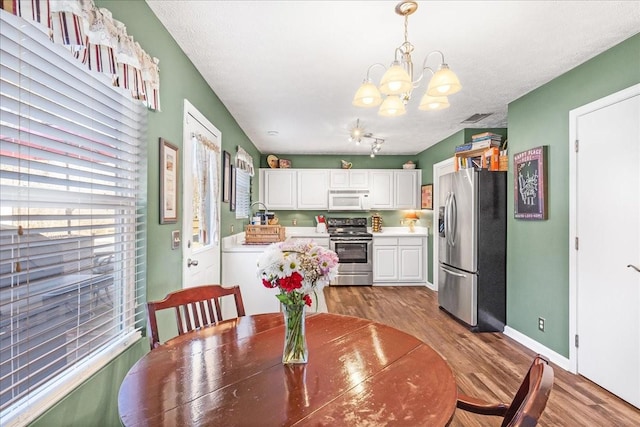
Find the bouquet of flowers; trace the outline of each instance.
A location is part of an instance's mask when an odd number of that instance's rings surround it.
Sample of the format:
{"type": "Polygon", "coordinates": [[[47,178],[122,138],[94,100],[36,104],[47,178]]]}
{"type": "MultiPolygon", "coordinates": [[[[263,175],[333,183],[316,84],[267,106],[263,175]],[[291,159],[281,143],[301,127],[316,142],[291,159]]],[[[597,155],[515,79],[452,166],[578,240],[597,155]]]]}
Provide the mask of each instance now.
{"type": "Polygon", "coordinates": [[[337,275],[338,258],[335,252],[317,245],[314,241],[294,240],[270,244],[258,260],[258,277],[262,279],[263,285],[268,288],[279,288],[280,292],[277,296],[278,300],[285,305],[304,305],[311,306],[312,300],[309,294],[329,283],[337,275]]]}

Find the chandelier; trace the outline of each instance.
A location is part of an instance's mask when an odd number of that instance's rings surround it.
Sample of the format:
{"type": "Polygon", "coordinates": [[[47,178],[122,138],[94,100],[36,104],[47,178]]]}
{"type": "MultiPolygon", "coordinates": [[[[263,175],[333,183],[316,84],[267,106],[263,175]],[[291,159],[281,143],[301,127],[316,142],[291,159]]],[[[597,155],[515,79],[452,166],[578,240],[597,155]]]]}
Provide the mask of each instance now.
{"type": "Polygon", "coordinates": [[[436,50],[431,52],[425,57],[418,77],[414,80],[413,62],[411,57],[414,47],[408,40],[408,17],[416,11],[418,6],[415,1],[404,1],[395,6],[395,12],[399,15],[404,17],[404,43],[395,49],[395,59],[388,69],[381,63],[374,64],[369,67],[365,79],[353,98],[353,105],[360,107],[374,107],[380,105],[378,114],[382,116],[395,117],[406,113],[405,106],[410,99],[413,89],[418,87],[426,71],[430,72],[432,76],[426,91],[421,100],[418,109],[423,110],[439,110],[449,107],[448,95],[457,93],[462,87],[457,77],[444,61],[444,56],[442,52],[436,50]],[[378,88],[373,84],[369,74],[376,65],[386,69],[378,88]],[[439,55],[441,59],[440,65],[437,71],[426,66],[427,60],[433,55],[439,55]],[[383,103],[382,94],[386,95],[383,103]]]}
{"type": "Polygon", "coordinates": [[[355,142],[356,145],[361,145],[364,139],[370,140],[371,150],[370,157],[373,158],[379,153],[385,140],[381,138],[374,137],[372,133],[366,131],[361,125],[358,118],[355,125],[350,131],[349,142],[355,142]]]}

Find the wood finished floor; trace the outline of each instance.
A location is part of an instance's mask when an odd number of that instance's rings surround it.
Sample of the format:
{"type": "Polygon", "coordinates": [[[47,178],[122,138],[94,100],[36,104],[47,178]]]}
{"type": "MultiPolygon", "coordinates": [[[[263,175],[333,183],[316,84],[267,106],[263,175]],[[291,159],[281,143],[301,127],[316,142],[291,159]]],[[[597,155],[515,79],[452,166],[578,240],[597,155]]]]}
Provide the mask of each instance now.
{"type": "MultiPolygon", "coordinates": [[[[430,345],[450,364],[461,392],[491,401],[501,400],[508,403],[519,386],[533,358],[535,353],[501,333],[473,333],[437,307],[437,293],[423,287],[407,287],[329,286],[324,289],[328,312],[362,317],[390,325],[413,335],[430,345]]],[[[553,364],[555,377],[554,384],[546,409],[537,425],[545,427],[556,426],[630,426],[640,426],[640,411],[583,377],[572,374],[553,364]]],[[[502,418],[476,415],[457,410],[451,427],[500,426],[502,418]]]]}

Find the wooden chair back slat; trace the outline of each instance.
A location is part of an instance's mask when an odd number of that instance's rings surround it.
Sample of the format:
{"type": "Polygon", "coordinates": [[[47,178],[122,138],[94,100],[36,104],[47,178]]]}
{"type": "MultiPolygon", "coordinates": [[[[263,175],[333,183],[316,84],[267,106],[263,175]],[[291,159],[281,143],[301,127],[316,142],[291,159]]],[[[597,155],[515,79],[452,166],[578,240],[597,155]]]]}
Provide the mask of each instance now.
{"type": "Polygon", "coordinates": [[[178,333],[180,335],[192,330],[223,321],[220,298],[233,296],[238,317],[246,315],[239,286],[225,287],[218,285],[205,285],[197,287],[183,289],[168,294],[163,300],[147,302],[148,322],[148,327],[151,349],[158,347],[160,343],[156,312],[161,310],[174,308],[178,333]]]}

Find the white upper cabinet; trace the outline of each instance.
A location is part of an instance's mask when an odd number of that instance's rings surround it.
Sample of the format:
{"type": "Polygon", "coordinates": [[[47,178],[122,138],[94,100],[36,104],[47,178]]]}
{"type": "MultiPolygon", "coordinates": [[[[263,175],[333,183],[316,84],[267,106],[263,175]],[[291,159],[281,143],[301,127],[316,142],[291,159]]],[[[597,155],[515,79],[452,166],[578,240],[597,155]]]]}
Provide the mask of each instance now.
{"type": "Polygon", "coordinates": [[[329,170],[323,169],[299,169],[297,179],[297,209],[311,209],[324,210],[328,209],[329,170]]]}
{"type": "Polygon", "coordinates": [[[417,170],[406,170],[394,171],[394,183],[395,187],[394,202],[394,207],[397,209],[420,209],[420,196],[421,170],[417,170]]]}
{"type": "Polygon", "coordinates": [[[337,169],[335,170],[330,170],[330,183],[329,187],[333,189],[365,189],[369,188],[369,170],[363,169],[358,170],[346,169],[337,169]]]}
{"type": "Polygon", "coordinates": [[[293,210],[297,209],[297,171],[294,169],[260,169],[260,201],[264,203],[269,210],[293,210]]]}
{"type": "Polygon", "coordinates": [[[370,191],[371,209],[394,209],[394,170],[370,170],[370,191]]]}
{"type": "Polygon", "coordinates": [[[370,208],[380,210],[407,209],[420,209],[420,196],[421,170],[365,169],[260,169],[260,189],[259,200],[265,203],[269,210],[328,210],[328,189],[369,189],[370,208]]]}

